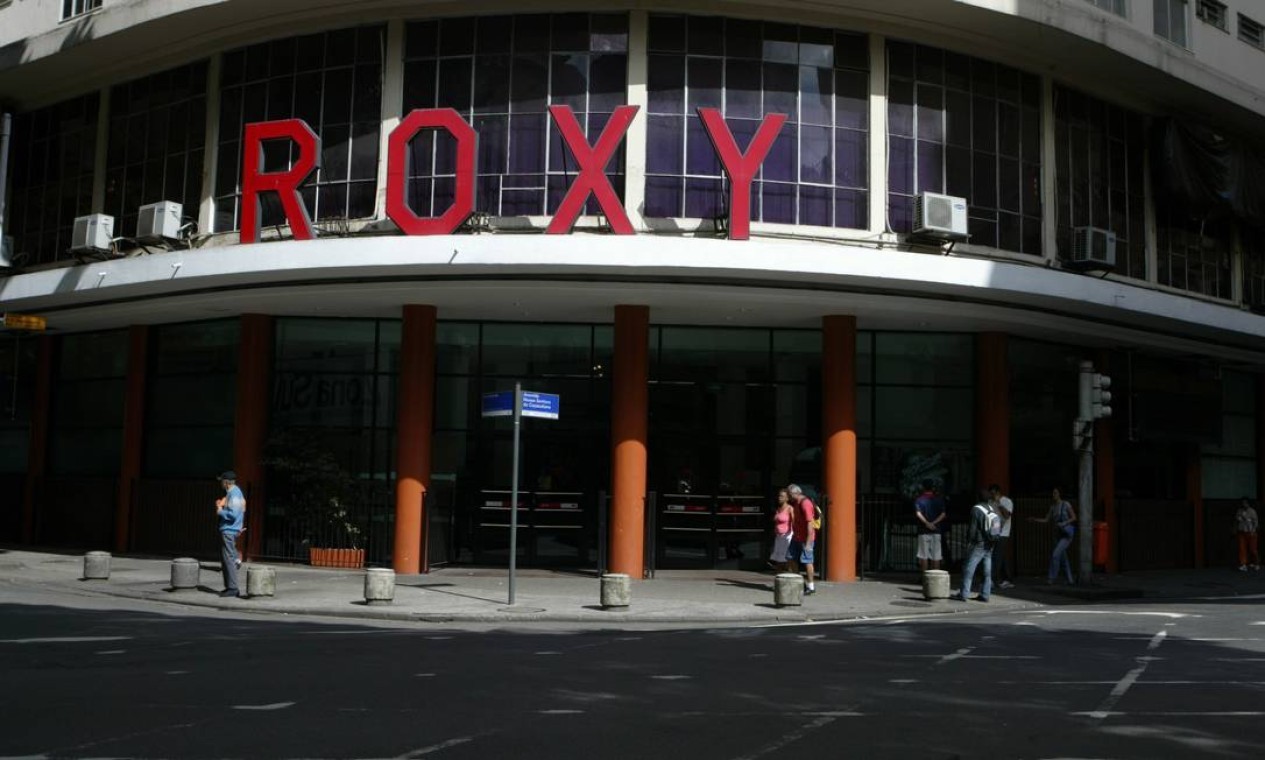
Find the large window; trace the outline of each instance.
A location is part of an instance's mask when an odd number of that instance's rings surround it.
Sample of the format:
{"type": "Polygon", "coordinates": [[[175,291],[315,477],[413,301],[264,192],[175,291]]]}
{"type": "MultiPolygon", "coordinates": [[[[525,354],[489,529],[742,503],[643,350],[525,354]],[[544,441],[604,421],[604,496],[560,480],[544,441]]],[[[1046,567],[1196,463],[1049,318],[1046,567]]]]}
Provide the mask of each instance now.
{"type": "Polygon", "coordinates": [[[14,123],[12,195],[12,203],[7,232],[15,237],[15,252],[27,265],[47,263],[68,257],[74,218],[91,212],[92,189],[95,161],[99,100],[98,94],[94,93],[18,116],[14,123]]]}
{"type": "MultiPolygon", "coordinates": [[[[439,107],[456,109],[478,132],[477,189],[476,210],[495,216],[541,215],[555,212],[577,171],[575,160],[548,112],[548,105],[570,105],[590,144],[595,142],[616,107],[626,102],[628,20],[626,14],[540,14],[439,20],[409,23],[405,51],[404,110],[439,107]]],[[[412,209],[421,216],[440,215],[452,203],[455,184],[455,143],[447,133],[425,130],[411,140],[409,160],[409,201],[412,209]]],[[[614,189],[623,198],[623,143],[606,168],[614,189]]],[[[586,213],[598,213],[594,199],[589,200],[586,213]]]]}
{"type": "Polygon", "coordinates": [[[783,24],[707,17],[651,15],[649,37],[649,103],[646,200],[646,216],[713,219],[727,215],[729,192],[723,169],[698,116],[697,107],[720,108],[739,147],[745,150],[765,114],[777,112],[788,116],[752,186],[752,221],[854,228],[868,227],[868,95],[869,43],[865,35],[783,24]]]}
{"type": "Polygon", "coordinates": [[[1257,400],[1255,375],[1226,371],[1223,376],[1223,411],[1221,425],[1221,440],[1218,445],[1202,445],[1202,489],[1204,498],[1231,499],[1257,494],[1257,400]]]}
{"type": "Polygon", "coordinates": [[[238,320],[220,321],[160,326],[153,329],[150,353],[152,359],[148,390],[144,472],[148,477],[206,477],[224,469],[233,461],[233,444],[239,328],[238,320]]]}
{"type": "MultiPolygon", "coordinates": [[[[321,167],[300,191],[311,218],[339,229],[346,220],[373,217],[375,206],[380,124],[384,34],[381,26],[334,31],[264,43],[226,53],[223,58],[219,146],[215,196],[216,201],[215,232],[238,230],[240,211],[241,143],[245,124],[296,117],[303,120],[321,137],[321,167]]],[[[286,171],[296,158],[288,140],[264,144],[264,171],[286,171]]],[[[284,224],[281,206],[272,193],[262,195],[262,226],[284,224]]]]}
{"type": "Polygon", "coordinates": [[[889,76],[889,226],[897,232],[910,232],[914,226],[914,199],[924,190],[967,198],[971,244],[1036,255],[1041,255],[1041,87],[1039,77],[983,60],[920,45],[891,41],[888,46],[889,76]]]}
{"type": "Polygon", "coordinates": [[[1116,237],[1116,272],[1138,279],[1146,279],[1144,163],[1145,159],[1145,135],[1143,118],[1137,114],[1063,87],[1055,87],[1055,108],[1057,199],[1057,244],[1059,259],[1066,261],[1071,258],[1076,227],[1094,227],[1113,231],[1116,237]]]}
{"type": "Polygon", "coordinates": [[[1153,0],[1154,16],[1154,31],[1156,35],[1183,47],[1188,47],[1188,0],[1153,0]]]}
{"type": "Polygon", "coordinates": [[[128,331],[116,331],[68,335],[62,339],[52,393],[49,470],[53,476],[114,476],[119,471],[122,443],[125,381],[128,356],[128,331]]]}
{"type": "Polygon", "coordinates": [[[1188,216],[1182,208],[1161,206],[1157,207],[1157,244],[1158,282],[1163,285],[1228,300],[1232,294],[1232,227],[1227,221],[1188,216]]]}
{"type": "MultiPolygon", "coordinates": [[[[1245,247],[1244,258],[1244,302],[1258,313],[1265,313],[1265,251],[1257,245],[1245,247]]],[[[1244,239],[1249,237],[1245,234],[1244,239]]]]}
{"type": "Polygon", "coordinates": [[[138,210],[141,205],[167,200],[183,203],[185,217],[196,219],[202,188],[205,123],[206,63],[200,62],[113,87],[110,100],[110,127],[106,171],[106,212],[115,217],[115,234],[135,236],[138,210]]]}
{"type": "Polygon", "coordinates": [[[60,19],[64,21],[84,14],[101,7],[103,0],[62,0],[60,19]]]}

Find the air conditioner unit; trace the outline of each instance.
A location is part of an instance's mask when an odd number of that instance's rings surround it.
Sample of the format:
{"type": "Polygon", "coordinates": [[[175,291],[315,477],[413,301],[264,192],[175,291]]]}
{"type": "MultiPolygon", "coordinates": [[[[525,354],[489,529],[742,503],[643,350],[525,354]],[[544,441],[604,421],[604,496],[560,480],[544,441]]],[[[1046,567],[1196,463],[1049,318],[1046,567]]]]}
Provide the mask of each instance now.
{"type": "Polygon", "coordinates": [[[112,248],[114,224],[114,217],[103,214],[94,214],[84,217],[79,217],[74,220],[70,250],[74,252],[90,251],[99,252],[109,252],[112,248]]]}
{"type": "Polygon", "coordinates": [[[1082,269],[1113,269],[1116,264],[1116,235],[1113,231],[1092,227],[1076,227],[1074,231],[1070,265],[1082,269]]]}
{"type": "Polygon", "coordinates": [[[0,237],[0,268],[9,268],[13,266],[12,264],[15,251],[15,239],[11,236],[0,237]]]}
{"type": "Polygon", "coordinates": [[[178,240],[183,213],[183,207],[180,203],[169,201],[164,201],[139,207],[136,238],[143,242],[161,242],[165,240],[178,240]]]}
{"type": "Polygon", "coordinates": [[[914,201],[914,227],[912,232],[915,236],[930,237],[946,240],[966,240],[969,236],[967,230],[967,201],[963,198],[927,192],[922,192],[914,201]]]}

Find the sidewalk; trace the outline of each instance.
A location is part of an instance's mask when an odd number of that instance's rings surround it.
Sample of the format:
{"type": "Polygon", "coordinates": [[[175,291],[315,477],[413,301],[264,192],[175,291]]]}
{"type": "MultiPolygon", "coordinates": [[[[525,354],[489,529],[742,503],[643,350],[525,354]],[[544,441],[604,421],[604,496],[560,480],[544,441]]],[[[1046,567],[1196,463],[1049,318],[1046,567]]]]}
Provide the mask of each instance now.
{"type": "MultiPolygon", "coordinates": [[[[919,579],[912,575],[887,576],[850,583],[818,583],[818,593],[805,598],[803,606],[777,608],[773,603],[773,574],[724,571],[660,571],[654,580],[634,581],[628,609],[601,609],[599,602],[599,580],[591,574],[522,569],[516,577],[516,604],[509,606],[507,570],[467,568],[441,569],[426,575],[397,576],[394,602],[370,606],[364,602],[364,572],[271,564],[276,573],[276,596],[243,599],[218,597],[222,585],[218,563],[202,563],[198,590],[170,591],[170,558],[113,557],[110,580],[82,581],[83,556],[0,548],[0,582],[11,585],[52,589],[249,613],[428,622],[487,623],[552,623],[633,626],[675,624],[757,624],[906,617],[916,615],[1030,609],[1054,605],[1126,599],[1161,602],[1180,598],[1265,596],[1265,573],[1239,573],[1229,569],[1169,571],[1104,577],[1093,587],[1047,587],[1042,579],[1028,579],[1007,591],[995,589],[990,603],[923,600],[919,579]]],[[[245,592],[247,564],[241,571],[241,588],[245,592]]]]}

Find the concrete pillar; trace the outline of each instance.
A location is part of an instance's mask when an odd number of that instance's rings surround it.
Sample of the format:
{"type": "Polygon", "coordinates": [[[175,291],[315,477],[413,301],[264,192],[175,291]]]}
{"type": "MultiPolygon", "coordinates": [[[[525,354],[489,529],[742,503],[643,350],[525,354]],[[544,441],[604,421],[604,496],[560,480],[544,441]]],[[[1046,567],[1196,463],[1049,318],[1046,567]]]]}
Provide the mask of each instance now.
{"type": "Polygon", "coordinates": [[[194,558],[183,557],[172,560],[170,568],[170,586],[172,590],[181,590],[196,589],[200,581],[200,563],[194,558]]]}
{"type": "Polygon", "coordinates": [[[122,453],[117,486],[114,545],[115,552],[127,552],[130,544],[133,491],[136,480],[140,478],[142,457],[144,448],[145,408],[148,363],[147,359],[150,329],[147,325],[134,325],[129,328],[129,349],[126,371],[122,439],[122,453]]]}
{"type": "Polygon", "coordinates": [[[244,314],[240,318],[240,326],[234,422],[234,452],[232,469],[239,475],[237,481],[247,500],[244,559],[248,560],[261,552],[264,532],[266,485],[263,465],[265,440],[267,436],[272,374],[274,319],[270,315],[244,314]]]}
{"type": "Polygon", "coordinates": [[[22,542],[29,544],[36,542],[36,496],[46,474],[48,447],[48,438],[54,365],[60,338],[42,334],[39,338],[30,425],[30,442],[26,477],[24,483],[22,522],[22,542]]]}
{"type": "Polygon", "coordinates": [[[804,579],[797,573],[780,573],[775,577],[774,586],[774,604],[779,607],[803,605],[804,579]]]}
{"type": "Polygon", "coordinates": [[[261,597],[275,597],[276,580],[275,571],[273,567],[252,564],[246,567],[246,588],[247,594],[250,598],[261,597]]]}
{"type": "Polygon", "coordinates": [[[950,576],[947,570],[926,570],[923,575],[923,589],[924,597],[929,600],[942,599],[948,599],[950,592],[950,576]]]}
{"type": "Polygon", "coordinates": [[[628,574],[618,573],[609,573],[601,575],[600,582],[600,603],[603,608],[629,607],[631,599],[631,579],[628,574]]]}
{"type": "Polygon", "coordinates": [[[111,570],[111,554],[103,551],[90,551],[84,555],[83,580],[108,580],[111,570]]]}
{"type": "Polygon", "coordinates": [[[649,307],[633,305],[616,305],[615,311],[613,372],[612,383],[612,491],[610,525],[610,569],[640,579],[644,571],[644,516],[647,474],[649,307]]]}
{"type": "Polygon", "coordinates": [[[977,370],[976,399],[976,483],[973,492],[995,483],[1001,486],[1003,493],[1009,493],[1010,402],[1009,397],[1009,373],[1007,359],[1007,336],[1002,333],[981,333],[977,336],[976,363],[977,370]]]}
{"type": "Polygon", "coordinates": [[[364,579],[364,598],[368,604],[387,604],[393,602],[395,587],[395,571],[385,568],[371,568],[366,571],[364,579]]]}
{"type": "Polygon", "coordinates": [[[851,581],[857,579],[857,528],[856,505],[857,470],[856,391],[856,317],[835,315],[823,317],[822,344],[823,488],[831,500],[826,516],[827,534],[826,567],[822,568],[822,578],[834,581],[851,581]]]}
{"type": "Polygon", "coordinates": [[[435,306],[417,305],[404,305],[397,390],[397,473],[393,568],[396,573],[413,574],[430,570],[423,564],[422,535],[425,518],[423,500],[430,479],[435,373],[435,351],[437,312],[435,306]]]}

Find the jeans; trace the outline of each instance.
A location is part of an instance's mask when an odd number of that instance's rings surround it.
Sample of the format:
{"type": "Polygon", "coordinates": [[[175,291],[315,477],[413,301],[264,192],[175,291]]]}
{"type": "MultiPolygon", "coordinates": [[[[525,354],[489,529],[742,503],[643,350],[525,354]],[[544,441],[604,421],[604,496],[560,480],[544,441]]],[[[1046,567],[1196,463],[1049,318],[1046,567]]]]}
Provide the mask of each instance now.
{"type": "Polygon", "coordinates": [[[1051,558],[1048,573],[1048,579],[1051,583],[1058,577],[1060,568],[1065,568],[1068,584],[1074,583],[1072,569],[1067,555],[1067,551],[1073,540],[1075,535],[1074,531],[1061,531],[1059,539],[1054,548],[1051,558]]]}
{"type": "Polygon", "coordinates": [[[221,531],[221,544],[222,572],[225,591],[239,592],[238,579],[236,542],[237,536],[237,531],[221,531]]]}
{"type": "Polygon", "coordinates": [[[980,592],[980,597],[986,601],[990,596],[992,588],[992,567],[993,547],[983,544],[974,544],[971,548],[969,557],[966,563],[961,584],[961,594],[964,599],[970,596],[973,576],[978,565],[983,561],[983,582],[980,592]]]}

